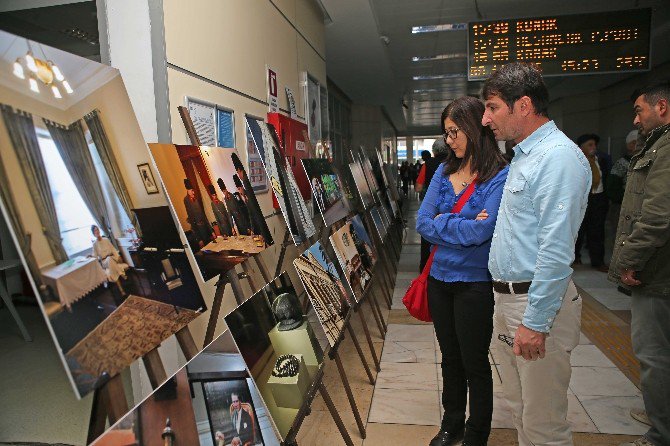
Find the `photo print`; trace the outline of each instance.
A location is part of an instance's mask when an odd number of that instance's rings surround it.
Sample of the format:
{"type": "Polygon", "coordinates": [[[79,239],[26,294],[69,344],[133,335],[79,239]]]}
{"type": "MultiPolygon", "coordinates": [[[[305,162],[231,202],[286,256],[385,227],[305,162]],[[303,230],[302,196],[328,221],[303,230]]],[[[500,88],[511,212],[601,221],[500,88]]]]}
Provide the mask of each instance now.
{"type": "Polygon", "coordinates": [[[225,317],[225,321],[265,403],[271,417],[283,441],[294,425],[298,412],[313,390],[314,379],[323,364],[324,353],[328,348],[328,343],[322,327],[309,300],[305,297],[302,304],[288,273],[284,272],[261,290],[225,317]]]}
{"type": "Polygon", "coordinates": [[[359,196],[364,209],[368,209],[374,205],[374,198],[369,187],[362,168],[359,162],[354,162],[349,164],[349,168],[354,184],[359,196]]]}
{"type": "Polygon", "coordinates": [[[280,154],[278,137],[273,127],[265,122],[246,116],[246,122],[264,166],[271,186],[295,244],[298,245],[304,242],[316,233],[316,229],[313,223],[307,206],[300,192],[291,168],[285,159],[280,154]]]}
{"type": "Polygon", "coordinates": [[[148,144],[157,167],[160,178],[194,255],[203,278],[207,280],[231,269],[248,258],[261,252],[274,243],[273,238],[244,167],[235,149],[200,146],[163,144],[148,144]]]}
{"type": "Polygon", "coordinates": [[[381,216],[377,208],[373,208],[370,213],[374,223],[375,227],[380,238],[383,241],[386,235],[386,228],[384,224],[381,216]]]}
{"type": "Polygon", "coordinates": [[[328,256],[323,245],[318,241],[293,261],[294,266],[302,283],[308,295],[325,333],[330,346],[334,347],[341,335],[344,325],[346,314],[353,302],[349,291],[342,282],[340,275],[328,256]]]}
{"type": "Polygon", "coordinates": [[[160,438],[166,427],[166,420],[170,419],[170,427],[174,435],[175,444],[209,446],[280,446],[273,424],[254,381],[251,377],[229,331],[226,331],[209,345],[148,398],[97,440],[93,446],[162,445],[165,438],[160,438]]]}
{"type": "Polygon", "coordinates": [[[347,220],[346,224],[330,236],[331,243],[341,267],[357,301],[361,300],[365,291],[371,282],[373,269],[375,263],[377,259],[372,242],[359,215],[347,220]]]}
{"type": "MultiPolygon", "coordinates": [[[[114,377],[199,316],[206,306],[162,193],[152,193],[156,185],[148,170],[142,170],[149,158],[140,129],[118,70],[35,42],[29,43],[59,67],[68,82],[67,89],[61,81],[48,85],[37,79],[37,92],[30,90],[27,78],[8,76],[0,87],[0,207],[10,229],[41,309],[77,397],[81,398],[100,386],[109,377],[114,377]]],[[[0,31],[0,47],[6,48],[5,54],[20,64],[26,65],[27,40],[0,31]]]]}
{"type": "Polygon", "coordinates": [[[326,226],[331,226],[336,222],[346,217],[349,213],[350,209],[348,201],[344,194],[340,179],[333,170],[330,163],[325,159],[303,159],[302,162],[309,181],[312,188],[314,200],[317,204],[322,214],[326,226]]]}

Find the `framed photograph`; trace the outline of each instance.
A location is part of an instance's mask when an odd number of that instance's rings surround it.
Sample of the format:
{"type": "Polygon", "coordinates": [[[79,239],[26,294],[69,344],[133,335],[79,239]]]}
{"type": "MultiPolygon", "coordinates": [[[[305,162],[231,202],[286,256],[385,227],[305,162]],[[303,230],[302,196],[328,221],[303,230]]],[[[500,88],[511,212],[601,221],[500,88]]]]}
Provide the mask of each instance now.
{"type": "Polygon", "coordinates": [[[346,217],[350,211],[349,203],[342,191],[343,189],[339,176],[334,171],[330,163],[325,159],[303,159],[302,162],[312,189],[314,200],[317,204],[321,212],[326,225],[330,226],[341,219],[346,217]]]}
{"type": "Polygon", "coordinates": [[[308,127],[309,137],[313,147],[316,147],[322,137],[321,110],[320,99],[321,101],[320,90],[320,84],[316,79],[308,73],[304,71],[303,75],[304,95],[303,93],[304,102],[304,114],[308,127]]]}
{"type": "Polygon", "coordinates": [[[349,284],[357,301],[362,299],[365,291],[371,282],[374,264],[376,263],[377,257],[373,244],[359,216],[354,216],[341,228],[330,236],[330,240],[345,277],[349,284]]]}
{"type": "Polygon", "coordinates": [[[232,378],[223,380],[201,382],[202,386],[214,444],[234,445],[232,444],[260,446],[264,445],[263,438],[247,381],[245,378],[232,378]],[[239,443],[236,442],[235,438],[239,439],[239,443]]]}
{"type": "MultiPolygon", "coordinates": [[[[268,187],[267,176],[260,156],[256,148],[251,131],[248,126],[245,126],[246,130],[246,143],[248,166],[248,175],[254,191],[257,194],[268,193],[268,187]]],[[[244,116],[257,120],[261,119],[250,115],[249,115],[244,116]]]]}
{"type": "Polygon", "coordinates": [[[160,193],[158,188],[152,172],[148,163],[144,163],[137,166],[146,191],[148,195],[160,193]]]}

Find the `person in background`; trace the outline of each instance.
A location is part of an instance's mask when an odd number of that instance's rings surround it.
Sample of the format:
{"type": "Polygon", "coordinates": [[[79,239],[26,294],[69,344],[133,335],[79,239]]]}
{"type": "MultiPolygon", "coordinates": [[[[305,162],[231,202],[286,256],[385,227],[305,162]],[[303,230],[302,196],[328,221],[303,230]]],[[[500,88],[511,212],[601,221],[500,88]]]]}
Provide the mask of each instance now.
{"type": "Polygon", "coordinates": [[[184,185],[187,193],[183,200],[188,222],[191,226],[192,231],[198,240],[198,244],[201,249],[203,247],[215,238],[215,234],[211,226],[208,221],[200,201],[197,196],[194,188],[191,182],[188,178],[184,178],[184,185]]]}
{"type": "Polygon", "coordinates": [[[670,84],[666,83],[641,89],[633,94],[635,119],[633,123],[645,139],[640,151],[632,156],[617,229],[617,234],[608,279],[632,290],[631,305],[631,335],[634,352],[641,365],[641,389],[647,416],[652,425],[645,435],[626,445],[631,446],[670,446],[670,330],[670,227],[670,84]]]}
{"type": "Polygon", "coordinates": [[[466,95],[451,102],[442,112],[441,122],[445,143],[450,146],[448,154],[433,176],[417,216],[416,231],[429,242],[438,246],[433,259],[427,286],[428,304],[442,356],[441,366],[443,383],[442,400],[444,411],[440,430],[429,446],[448,446],[457,444],[463,438],[463,446],[486,446],[490,432],[493,407],[493,384],[488,353],[493,328],[492,321],[494,306],[491,280],[487,267],[490,245],[508,169],[491,130],[480,125],[485,106],[477,99],[466,95]],[[474,190],[459,213],[451,213],[455,204],[473,182],[474,190]],[[469,416],[466,422],[466,406],[469,394],[469,416]]]}
{"type": "MultiPolygon", "coordinates": [[[[607,180],[606,191],[609,198],[619,209],[623,198],[626,185],[627,174],[631,158],[637,151],[638,138],[639,134],[638,130],[631,130],[626,137],[625,141],[626,145],[625,151],[622,157],[617,160],[613,165],[607,180]]],[[[617,218],[620,212],[616,212],[617,218]]]]}
{"type": "Polygon", "coordinates": [[[425,150],[421,152],[421,156],[423,163],[419,169],[419,171],[415,185],[415,190],[419,195],[419,199],[422,200],[425,195],[425,190],[424,185],[426,184],[425,173],[426,164],[428,160],[432,158],[431,152],[425,150]]]}
{"type": "Polygon", "coordinates": [[[573,446],[571,428],[567,420],[568,404],[568,387],[571,375],[570,354],[579,343],[582,301],[571,279],[575,240],[586,209],[591,183],[589,163],[581,151],[548,117],[549,93],[538,68],[532,64],[514,62],[502,66],[485,81],[482,96],[487,103],[481,123],[492,129],[498,141],[513,141],[515,154],[509,170],[489,256],[489,270],[492,276],[495,299],[494,332],[495,345],[490,346],[498,352],[504,397],[512,413],[520,446],[573,446]]]}
{"type": "Polygon", "coordinates": [[[214,185],[208,184],[207,188],[211,201],[211,205],[212,211],[215,216],[221,236],[233,236],[233,226],[232,221],[224,204],[218,197],[214,185]]]}
{"type": "Polygon", "coordinates": [[[405,196],[408,196],[410,177],[409,164],[407,161],[403,161],[399,169],[400,173],[401,183],[402,181],[402,189],[405,196]]]}
{"type": "Polygon", "coordinates": [[[91,225],[91,232],[95,239],[93,242],[92,257],[96,258],[100,263],[101,267],[105,270],[108,282],[116,284],[121,294],[125,296],[125,291],[119,279],[127,279],[125,271],[129,269],[129,265],[124,262],[122,257],[109,239],[102,236],[98,225],[91,225]]]}
{"type": "Polygon", "coordinates": [[[600,138],[594,134],[584,134],[579,137],[576,142],[589,162],[592,180],[592,184],[585,216],[581,225],[575,245],[575,264],[581,264],[581,251],[585,237],[592,268],[602,272],[607,272],[609,267],[604,261],[605,249],[605,223],[609,207],[609,203],[606,191],[606,185],[612,165],[610,156],[596,149],[600,138]]]}
{"type": "MultiPolygon", "coordinates": [[[[422,167],[421,172],[417,181],[417,188],[420,188],[421,200],[424,199],[426,191],[426,185],[429,185],[435,172],[440,166],[447,156],[449,148],[443,138],[437,138],[433,144],[432,148],[433,156],[427,159],[422,167]]],[[[419,272],[423,271],[425,265],[430,254],[431,245],[425,238],[421,237],[421,255],[420,259],[419,272]]]]}

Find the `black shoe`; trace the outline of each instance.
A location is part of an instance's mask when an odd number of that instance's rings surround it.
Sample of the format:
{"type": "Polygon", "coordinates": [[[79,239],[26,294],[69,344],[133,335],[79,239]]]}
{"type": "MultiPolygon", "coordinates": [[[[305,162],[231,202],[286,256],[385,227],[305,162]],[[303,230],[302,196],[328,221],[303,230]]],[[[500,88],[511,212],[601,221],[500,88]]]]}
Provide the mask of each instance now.
{"type": "Polygon", "coordinates": [[[429,446],[452,446],[457,444],[463,439],[464,431],[462,430],[456,433],[450,433],[447,431],[441,431],[433,438],[429,444],[429,446]]]}

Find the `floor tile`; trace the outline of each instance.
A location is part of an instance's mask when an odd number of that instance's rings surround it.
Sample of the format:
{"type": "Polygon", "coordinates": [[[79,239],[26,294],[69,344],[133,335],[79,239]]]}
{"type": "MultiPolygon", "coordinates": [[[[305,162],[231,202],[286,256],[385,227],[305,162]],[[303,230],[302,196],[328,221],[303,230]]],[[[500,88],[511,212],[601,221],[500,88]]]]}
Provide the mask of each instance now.
{"type": "Polygon", "coordinates": [[[567,418],[572,430],[575,432],[591,432],[596,433],[598,430],[577,397],[573,395],[568,395],[568,411],[567,418]]]}
{"type": "Polygon", "coordinates": [[[431,325],[409,325],[389,324],[386,339],[388,341],[409,341],[420,342],[422,341],[433,342],[435,338],[433,326],[431,325]]]}
{"type": "Polygon", "coordinates": [[[588,396],[636,396],[641,394],[636,386],[617,368],[597,367],[573,367],[570,387],[577,397],[588,396]]]}
{"type": "Polygon", "coordinates": [[[375,391],[368,421],[372,423],[387,423],[440,426],[440,411],[438,401],[438,394],[433,390],[429,391],[423,390],[406,390],[401,392],[396,389],[375,389],[375,391]]]}
{"type": "Polygon", "coordinates": [[[406,341],[400,341],[386,340],[382,358],[382,362],[409,363],[431,363],[433,364],[437,362],[436,357],[437,353],[435,350],[434,343],[429,341],[418,342],[406,341]]]}
{"type": "Polygon", "coordinates": [[[600,432],[614,434],[642,435],[648,430],[648,426],[638,422],[631,417],[629,413],[632,408],[643,408],[643,403],[641,397],[607,397],[586,396],[579,398],[587,413],[593,421],[600,432]]]}
{"type": "Polygon", "coordinates": [[[380,371],[377,377],[376,389],[396,389],[401,390],[408,389],[434,391],[438,388],[436,368],[434,364],[411,363],[388,363],[382,362],[380,371]]]}
{"type": "Polygon", "coordinates": [[[588,345],[592,344],[592,343],[584,333],[580,333],[580,336],[579,345],[588,345]]]}
{"type": "Polygon", "coordinates": [[[579,345],[571,352],[571,363],[572,367],[581,366],[610,367],[616,367],[614,363],[613,363],[594,345],[579,345]]]}
{"type": "Polygon", "coordinates": [[[363,444],[366,446],[380,446],[378,445],[391,446],[427,445],[438,431],[438,428],[434,426],[426,426],[394,424],[368,423],[367,428],[367,437],[363,444]]]}
{"type": "Polygon", "coordinates": [[[402,296],[398,297],[395,297],[395,295],[392,301],[392,305],[391,309],[406,309],[406,308],[402,301],[402,296]]]}

